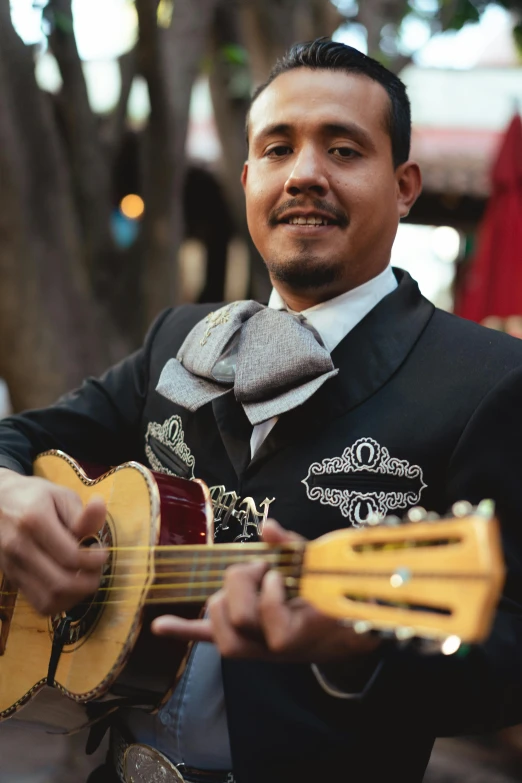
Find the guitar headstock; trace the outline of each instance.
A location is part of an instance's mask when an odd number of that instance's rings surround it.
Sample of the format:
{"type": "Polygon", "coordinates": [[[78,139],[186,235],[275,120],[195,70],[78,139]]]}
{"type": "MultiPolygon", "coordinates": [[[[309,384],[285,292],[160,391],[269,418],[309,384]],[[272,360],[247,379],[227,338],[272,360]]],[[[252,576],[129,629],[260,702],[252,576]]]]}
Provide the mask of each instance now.
{"type": "Polygon", "coordinates": [[[493,503],[485,500],[475,508],[464,501],[453,506],[454,517],[439,519],[419,508],[411,509],[405,521],[390,517],[364,528],[334,531],[310,543],[306,548],[299,594],[324,613],[353,622],[356,631],[375,630],[393,632],[397,640],[418,637],[446,643],[444,651],[453,652],[461,642],[476,643],[487,637],[504,582],[504,568],[498,522],[493,515],[493,503]]]}

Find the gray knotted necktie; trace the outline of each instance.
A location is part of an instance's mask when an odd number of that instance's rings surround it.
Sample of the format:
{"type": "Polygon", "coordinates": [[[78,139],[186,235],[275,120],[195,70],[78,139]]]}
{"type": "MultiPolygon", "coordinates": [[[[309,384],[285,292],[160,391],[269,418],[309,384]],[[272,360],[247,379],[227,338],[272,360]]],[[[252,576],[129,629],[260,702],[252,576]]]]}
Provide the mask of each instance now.
{"type": "Polygon", "coordinates": [[[271,309],[251,300],[231,303],[210,314],[193,328],[179,349],[176,359],[170,359],[163,369],[156,390],[174,403],[192,411],[233,389],[236,398],[242,405],[251,424],[255,425],[299,406],[315,393],[326,380],[337,374],[329,353],[314,335],[313,330],[288,312],[271,309]]]}

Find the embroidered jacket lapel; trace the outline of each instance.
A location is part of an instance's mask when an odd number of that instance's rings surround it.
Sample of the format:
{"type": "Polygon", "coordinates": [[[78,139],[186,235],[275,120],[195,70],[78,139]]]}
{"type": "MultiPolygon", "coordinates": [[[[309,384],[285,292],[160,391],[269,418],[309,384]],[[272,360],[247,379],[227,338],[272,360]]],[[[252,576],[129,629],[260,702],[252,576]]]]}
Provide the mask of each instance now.
{"type": "Polygon", "coordinates": [[[316,428],[352,409],[366,400],[386,383],[407,358],[429,321],[435,309],[433,305],[421,295],[416,282],[403,270],[394,270],[399,283],[398,288],[382,300],[341,342],[332,353],[334,363],[340,373],[323,385],[313,397],[300,407],[282,416],[272,430],[250,463],[249,470],[275,451],[285,447],[312,425],[316,428]]]}

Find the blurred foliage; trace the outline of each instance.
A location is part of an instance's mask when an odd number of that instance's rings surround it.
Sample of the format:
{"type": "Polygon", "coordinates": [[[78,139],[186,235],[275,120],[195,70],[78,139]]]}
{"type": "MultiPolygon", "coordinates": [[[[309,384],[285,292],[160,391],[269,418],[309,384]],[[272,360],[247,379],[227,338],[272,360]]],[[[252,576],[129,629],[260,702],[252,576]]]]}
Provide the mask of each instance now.
{"type": "Polygon", "coordinates": [[[160,0],[158,5],[157,16],[159,26],[168,29],[172,21],[173,14],[174,8],[174,0],[160,0]]]}
{"type": "MultiPolygon", "coordinates": [[[[493,4],[487,0],[410,0],[404,4],[408,7],[408,12],[423,20],[431,22],[431,30],[432,34],[449,30],[459,31],[467,24],[479,22],[481,16],[489,5],[493,4]]],[[[514,20],[513,35],[519,51],[522,51],[520,47],[520,25],[522,14],[522,0],[496,0],[495,4],[503,7],[513,14],[514,20]]]]}
{"type": "MultiPolygon", "coordinates": [[[[477,23],[488,6],[493,4],[487,0],[393,0],[383,3],[378,0],[362,0],[358,3],[353,0],[331,0],[344,18],[346,25],[357,23],[366,27],[369,53],[397,72],[415,52],[405,45],[403,38],[404,22],[415,19],[425,26],[428,37],[444,31],[458,31],[468,24],[477,23]]],[[[499,0],[495,4],[503,7],[513,15],[513,37],[518,50],[522,55],[522,0],[499,0]]]]}
{"type": "MultiPolygon", "coordinates": [[[[447,30],[458,30],[468,23],[477,23],[488,5],[493,5],[489,0],[410,0],[404,4],[407,8],[406,13],[413,13],[421,19],[434,21],[434,31],[447,30]]],[[[495,4],[503,6],[506,10],[522,14],[522,0],[496,0],[495,4]]]]}
{"type": "Polygon", "coordinates": [[[49,26],[48,32],[53,29],[56,29],[63,33],[72,35],[74,32],[73,18],[64,13],[53,9],[49,5],[43,9],[43,19],[48,22],[49,26]]]}
{"type": "Polygon", "coordinates": [[[244,65],[248,63],[248,53],[245,47],[237,44],[227,44],[221,48],[221,53],[225,61],[233,65],[244,65]]]}

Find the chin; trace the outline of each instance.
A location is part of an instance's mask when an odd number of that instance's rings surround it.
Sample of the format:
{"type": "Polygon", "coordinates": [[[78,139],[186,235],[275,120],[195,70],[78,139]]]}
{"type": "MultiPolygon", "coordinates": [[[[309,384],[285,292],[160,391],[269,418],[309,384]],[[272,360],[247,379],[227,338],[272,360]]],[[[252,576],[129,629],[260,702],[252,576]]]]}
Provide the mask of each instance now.
{"type": "Polygon", "coordinates": [[[279,259],[266,260],[266,265],[272,279],[281,283],[296,291],[318,290],[331,287],[341,276],[342,266],[337,263],[327,262],[320,258],[311,256],[298,256],[300,257],[283,260],[279,259]]]}

